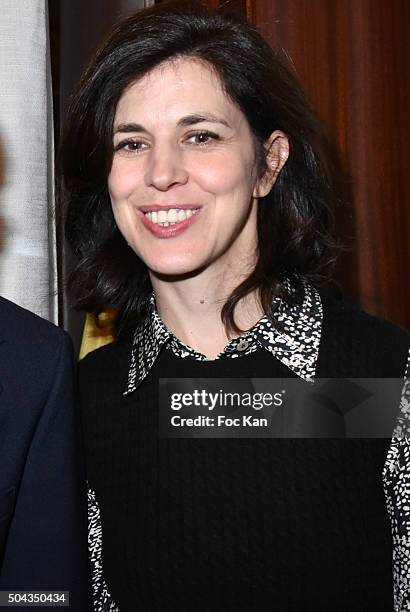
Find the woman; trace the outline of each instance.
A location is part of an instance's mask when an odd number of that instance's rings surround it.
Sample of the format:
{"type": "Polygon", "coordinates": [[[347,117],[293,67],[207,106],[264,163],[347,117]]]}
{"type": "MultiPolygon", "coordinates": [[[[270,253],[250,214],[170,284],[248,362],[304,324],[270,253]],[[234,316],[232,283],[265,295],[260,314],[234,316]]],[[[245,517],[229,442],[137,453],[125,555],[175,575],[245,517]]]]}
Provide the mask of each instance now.
{"type": "MultiPolygon", "coordinates": [[[[81,364],[82,405],[90,491],[90,544],[95,610],[259,610],[269,606],[282,610],[388,610],[393,608],[392,541],[383,493],[382,470],[395,535],[405,535],[405,509],[397,509],[398,486],[406,477],[407,439],[384,440],[294,439],[177,439],[159,436],[158,379],[291,379],[311,382],[317,378],[404,378],[410,338],[403,330],[358,311],[316,289],[335,261],[331,232],[334,195],[321,130],[295,79],[276,54],[251,27],[193,5],[161,5],[134,15],[119,24],[93,59],[72,102],[61,152],[63,194],[67,207],[66,235],[80,259],[70,282],[76,305],[93,312],[112,307],[119,311],[117,342],[89,355],[81,364]]],[[[396,609],[402,605],[406,576],[402,567],[407,551],[396,548],[395,575],[396,609]]],[[[335,437],[332,427],[322,437],[335,437]]]]}

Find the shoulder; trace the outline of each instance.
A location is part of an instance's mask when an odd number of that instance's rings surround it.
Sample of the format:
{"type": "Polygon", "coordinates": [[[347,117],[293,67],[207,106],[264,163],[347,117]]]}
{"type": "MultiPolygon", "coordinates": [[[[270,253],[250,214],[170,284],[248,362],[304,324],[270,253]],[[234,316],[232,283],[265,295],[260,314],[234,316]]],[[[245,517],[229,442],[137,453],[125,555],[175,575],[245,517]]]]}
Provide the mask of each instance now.
{"type": "Polygon", "coordinates": [[[55,359],[62,349],[71,350],[71,342],[67,333],[52,323],[0,296],[0,342],[8,344],[8,353],[23,357],[26,362],[28,358],[36,359],[39,358],[44,359],[48,358],[55,359]]]}
{"type": "Polygon", "coordinates": [[[326,360],[328,364],[337,363],[341,366],[340,375],[344,376],[400,378],[404,376],[410,349],[410,333],[405,329],[388,321],[370,314],[345,301],[325,294],[321,294],[323,309],[323,320],[321,346],[321,358],[326,360]]]}
{"type": "Polygon", "coordinates": [[[0,379],[2,388],[1,403],[18,409],[19,419],[26,419],[26,423],[33,423],[36,414],[44,408],[46,399],[51,396],[60,403],[62,393],[65,398],[72,388],[74,369],[72,343],[67,333],[49,322],[1,297],[0,300],[0,379]]]}

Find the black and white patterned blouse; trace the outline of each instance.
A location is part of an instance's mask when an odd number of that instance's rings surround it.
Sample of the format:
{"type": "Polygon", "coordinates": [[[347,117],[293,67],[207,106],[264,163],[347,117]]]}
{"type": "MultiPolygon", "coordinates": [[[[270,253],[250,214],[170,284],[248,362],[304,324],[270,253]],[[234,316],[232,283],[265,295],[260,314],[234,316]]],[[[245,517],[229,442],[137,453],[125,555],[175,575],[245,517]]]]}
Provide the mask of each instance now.
{"type": "MultiPolygon", "coordinates": [[[[273,300],[271,308],[278,326],[274,326],[268,316],[263,316],[254,327],[240,337],[231,341],[216,358],[239,358],[262,348],[278,359],[298,376],[308,382],[314,380],[321,335],[323,315],[320,295],[314,287],[304,281],[304,296],[302,304],[292,304],[279,298],[273,300]]],[[[406,376],[403,390],[399,420],[389,450],[383,472],[384,489],[393,532],[393,571],[395,612],[410,610],[410,447],[408,425],[410,421],[410,380],[406,376]]],[[[163,348],[170,350],[178,357],[199,360],[207,360],[206,356],[185,345],[166,328],[155,307],[155,297],[153,293],[150,300],[149,316],[135,331],[127,383],[124,395],[132,393],[145,379],[163,348]]],[[[89,529],[88,539],[92,576],[92,591],[95,612],[119,612],[118,608],[110,594],[104,579],[102,563],[102,527],[99,507],[95,492],[89,488],[88,495],[89,529]]],[[[287,291],[294,291],[288,279],[285,283],[287,291]]]]}

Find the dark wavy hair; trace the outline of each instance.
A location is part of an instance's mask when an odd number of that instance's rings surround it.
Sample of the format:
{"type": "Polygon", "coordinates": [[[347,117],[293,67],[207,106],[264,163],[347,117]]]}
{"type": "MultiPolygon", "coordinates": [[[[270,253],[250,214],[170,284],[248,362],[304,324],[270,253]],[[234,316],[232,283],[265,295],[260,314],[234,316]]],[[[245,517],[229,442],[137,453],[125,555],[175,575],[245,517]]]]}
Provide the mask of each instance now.
{"type": "MultiPolygon", "coordinates": [[[[268,313],[274,296],[291,299],[283,283],[284,276],[305,277],[317,284],[330,276],[335,260],[335,243],[332,236],[334,206],[336,199],[327,142],[322,128],[281,52],[274,51],[253,27],[233,17],[210,10],[196,2],[169,2],[134,14],[118,23],[96,53],[84,74],[72,99],[62,137],[58,163],[57,197],[64,209],[65,235],[79,260],[69,279],[68,288],[74,307],[96,312],[111,308],[118,310],[117,332],[122,332],[146,316],[147,300],[152,288],[146,265],[129,247],[117,228],[112,212],[107,183],[113,155],[113,123],[117,103],[127,87],[167,60],[183,57],[195,58],[209,64],[219,76],[226,93],[245,115],[254,138],[258,173],[266,172],[266,152],[264,144],[274,130],[282,130],[289,138],[290,154],[271,192],[257,203],[258,258],[253,273],[236,287],[223,306],[221,317],[228,332],[241,332],[234,322],[234,307],[246,295],[257,289],[262,308],[268,313]]],[[[296,300],[303,293],[300,282],[296,300]]]]}

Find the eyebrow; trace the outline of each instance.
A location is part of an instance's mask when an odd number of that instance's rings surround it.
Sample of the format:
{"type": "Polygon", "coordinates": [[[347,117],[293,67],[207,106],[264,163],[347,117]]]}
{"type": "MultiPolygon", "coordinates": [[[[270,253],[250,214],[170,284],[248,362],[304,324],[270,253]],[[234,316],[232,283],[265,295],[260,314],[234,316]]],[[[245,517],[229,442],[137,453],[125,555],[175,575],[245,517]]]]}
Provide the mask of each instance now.
{"type": "MultiPolygon", "coordinates": [[[[176,125],[179,127],[186,127],[204,122],[215,123],[221,124],[229,128],[231,127],[227,121],[210,113],[195,113],[181,118],[176,125]]],[[[114,134],[119,133],[128,133],[132,132],[137,133],[142,132],[146,132],[146,129],[141,124],[133,123],[123,123],[115,127],[114,134]]]]}

